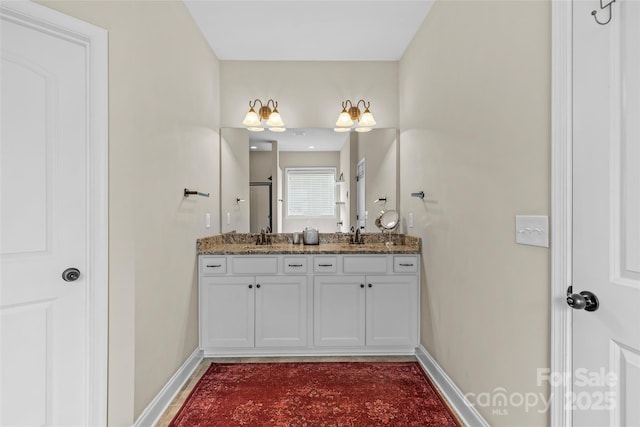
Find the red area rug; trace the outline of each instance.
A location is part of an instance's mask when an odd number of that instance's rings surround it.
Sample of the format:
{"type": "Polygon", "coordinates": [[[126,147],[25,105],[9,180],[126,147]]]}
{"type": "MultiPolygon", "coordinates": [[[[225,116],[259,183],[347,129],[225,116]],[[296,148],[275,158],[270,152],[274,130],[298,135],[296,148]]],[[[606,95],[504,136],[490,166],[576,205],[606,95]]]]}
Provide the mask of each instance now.
{"type": "Polygon", "coordinates": [[[173,427],[214,426],[359,426],[418,426],[422,427],[441,426],[460,426],[417,362],[386,363],[334,362],[330,363],[278,363],[212,364],[196,385],[182,407],[168,426],[173,427]]]}

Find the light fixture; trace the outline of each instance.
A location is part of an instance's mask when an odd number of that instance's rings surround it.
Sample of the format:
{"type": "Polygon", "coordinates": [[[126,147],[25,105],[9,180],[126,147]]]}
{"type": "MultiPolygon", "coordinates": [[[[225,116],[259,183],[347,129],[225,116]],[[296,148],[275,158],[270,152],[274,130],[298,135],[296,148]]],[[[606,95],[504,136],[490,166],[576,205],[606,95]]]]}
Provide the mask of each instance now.
{"type": "Polygon", "coordinates": [[[250,108],[242,123],[246,126],[249,131],[257,132],[265,130],[262,124],[262,120],[266,120],[266,125],[272,132],[282,132],[286,130],[284,123],[277,108],[279,102],[270,99],[264,104],[260,99],[256,99],[253,101],[249,101],[250,108]],[[258,103],[259,105],[258,111],[256,112],[255,108],[258,103]]]}
{"type": "Polygon", "coordinates": [[[366,132],[370,131],[372,127],[376,125],[376,122],[372,114],[369,109],[370,103],[361,99],[354,104],[352,101],[348,100],[342,102],[342,110],[338,117],[334,131],[339,132],[349,132],[356,121],[357,121],[355,129],[358,132],[366,132]],[[359,107],[361,103],[364,109],[363,113],[359,107]]]}

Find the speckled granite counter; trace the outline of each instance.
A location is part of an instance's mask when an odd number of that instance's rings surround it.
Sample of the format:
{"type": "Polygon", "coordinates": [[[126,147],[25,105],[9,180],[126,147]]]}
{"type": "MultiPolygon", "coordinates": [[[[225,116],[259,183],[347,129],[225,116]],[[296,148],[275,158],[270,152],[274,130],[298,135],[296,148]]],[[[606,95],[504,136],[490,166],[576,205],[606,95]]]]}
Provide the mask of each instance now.
{"type": "Polygon", "coordinates": [[[268,245],[256,245],[259,234],[245,233],[226,233],[196,240],[198,255],[241,255],[264,254],[417,254],[421,253],[421,238],[413,236],[402,234],[362,233],[365,244],[350,244],[350,234],[344,233],[320,233],[320,245],[313,245],[293,244],[293,233],[281,233],[269,235],[272,243],[268,245]],[[393,244],[385,244],[389,241],[393,244]]]}

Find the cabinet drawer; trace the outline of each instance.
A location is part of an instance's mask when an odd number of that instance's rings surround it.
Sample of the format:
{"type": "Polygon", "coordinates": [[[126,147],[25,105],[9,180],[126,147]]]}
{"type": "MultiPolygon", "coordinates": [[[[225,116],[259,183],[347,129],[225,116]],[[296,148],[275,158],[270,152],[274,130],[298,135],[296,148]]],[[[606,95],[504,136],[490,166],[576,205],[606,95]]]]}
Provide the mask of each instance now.
{"type": "Polygon", "coordinates": [[[379,273],[387,273],[387,256],[344,256],[344,273],[358,273],[362,274],[379,273]]]}
{"type": "Polygon", "coordinates": [[[394,272],[403,273],[417,272],[418,268],[417,263],[417,257],[411,256],[394,256],[394,272]]]}
{"type": "Polygon", "coordinates": [[[276,274],[278,271],[278,258],[274,256],[270,257],[254,256],[237,256],[231,258],[232,268],[232,272],[235,274],[276,274]]]}
{"type": "Polygon", "coordinates": [[[200,270],[203,275],[218,274],[226,274],[227,270],[227,259],[224,257],[202,257],[200,261],[200,270]]]}
{"type": "Polygon", "coordinates": [[[283,273],[307,273],[307,257],[284,257],[283,262],[283,273]]]}
{"type": "Polygon", "coordinates": [[[314,257],[314,273],[337,273],[337,257],[330,256],[324,257],[314,257]]]}

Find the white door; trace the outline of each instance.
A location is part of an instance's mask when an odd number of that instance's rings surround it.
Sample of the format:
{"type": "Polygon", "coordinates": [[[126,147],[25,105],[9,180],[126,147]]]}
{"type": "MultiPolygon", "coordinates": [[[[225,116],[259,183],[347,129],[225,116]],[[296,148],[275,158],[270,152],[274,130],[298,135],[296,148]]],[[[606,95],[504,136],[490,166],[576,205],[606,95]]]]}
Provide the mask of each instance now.
{"type": "Polygon", "coordinates": [[[366,276],[366,345],[384,345],[411,346],[415,347],[418,343],[418,334],[417,330],[418,320],[418,284],[416,276],[391,275],[387,276],[366,276]]]}
{"type": "Polygon", "coordinates": [[[365,276],[315,276],[314,281],[314,342],[316,346],[333,346],[337,347],[352,346],[365,346],[365,276]]]}
{"type": "Polygon", "coordinates": [[[1,252],[2,266],[0,296],[1,334],[1,425],[85,425],[89,403],[87,394],[88,368],[87,341],[87,194],[87,150],[87,60],[85,47],[49,32],[9,19],[3,14],[2,24],[1,167],[1,252]],[[62,273],[67,268],[77,268],[80,277],[63,280],[62,273]]]}
{"type": "Polygon", "coordinates": [[[598,0],[573,2],[573,49],[574,53],[573,144],[573,292],[590,291],[596,295],[600,305],[597,311],[573,310],[573,392],[565,402],[573,412],[573,425],[578,426],[640,426],[640,70],[640,1],[619,0],[611,5],[612,19],[607,25],[598,25],[591,13],[596,8],[598,20],[606,23],[610,10],[601,10],[598,0]]]}
{"type": "Polygon", "coordinates": [[[366,199],[365,195],[366,177],[365,175],[366,163],[364,158],[357,163],[356,176],[356,208],[357,216],[356,227],[365,232],[366,224],[366,199]]]}
{"type": "Polygon", "coordinates": [[[255,303],[255,347],[304,347],[307,343],[307,276],[263,276],[256,278],[255,303]]]}

